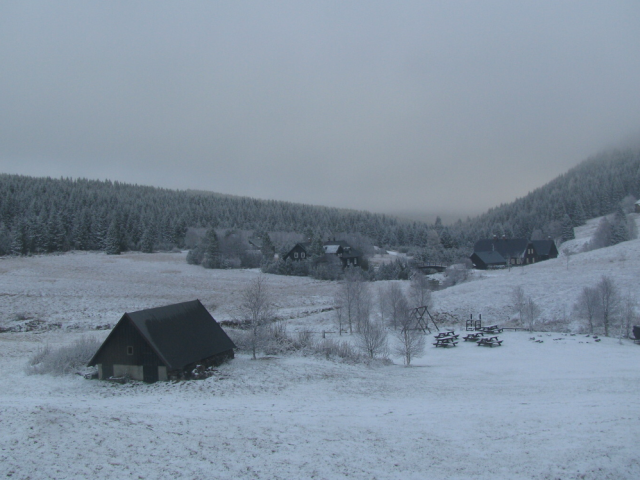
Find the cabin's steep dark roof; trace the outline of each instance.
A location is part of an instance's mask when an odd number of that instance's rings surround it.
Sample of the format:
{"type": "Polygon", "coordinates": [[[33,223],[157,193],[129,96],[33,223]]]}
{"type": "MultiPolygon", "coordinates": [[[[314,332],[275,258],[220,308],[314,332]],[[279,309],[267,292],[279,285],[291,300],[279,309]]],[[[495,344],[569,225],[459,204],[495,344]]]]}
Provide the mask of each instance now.
{"type": "Polygon", "coordinates": [[[555,243],[551,240],[532,240],[531,242],[537,254],[543,256],[548,256],[554,253],[557,255],[557,250],[555,247],[555,243]]]}
{"type": "MultiPolygon", "coordinates": [[[[235,348],[235,345],[209,313],[199,300],[186,302],[129,313],[125,313],[120,321],[131,321],[146,341],[170,370],[183,368],[188,365],[235,348]]],[[[89,364],[92,365],[102,349],[108,342],[108,337],[89,364]]]]}
{"type": "Polygon", "coordinates": [[[476,242],[474,246],[474,253],[485,252],[489,252],[493,251],[497,252],[506,258],[509,257],[519,257],[523,255],[529,243],[528,239],[520,238],[505,239],[503,238],[499,238],[495,239],[483,239],[476,242]]]}
{"type": "Polygon", "coordinates": [[[473,253],[486,265],[497,265],[506,264],[505,258],[499,253],[495,251],[482,251],[473,253]]]}

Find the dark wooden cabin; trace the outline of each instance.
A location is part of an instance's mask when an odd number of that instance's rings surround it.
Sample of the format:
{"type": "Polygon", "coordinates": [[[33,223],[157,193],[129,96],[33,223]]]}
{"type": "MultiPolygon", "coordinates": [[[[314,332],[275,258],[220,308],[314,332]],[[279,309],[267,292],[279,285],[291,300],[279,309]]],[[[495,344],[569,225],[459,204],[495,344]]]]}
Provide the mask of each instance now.
{"type": "Polygon", "coordinates": [[[541,261],[550,259],[557,258],[559,253],[554,241],[549,239],[545,240],[532,240],[531,243],[534,248],[535,252],[537,256],[537,261],[541,261]]]}
{"type": "Polygon", "coordinates": [[[552,240],[538,240],[530,241],[524,238],[501,238],[495,237],[492,239],[483,239],[476,242],[474,246],[474,252],[471,256],[472,262],[477,269],[498,268],[500,261],[498,255],[504,259],[505,265],[511,265],[515,266],[531,264],[553,258],[557,258],[558,254],[557,248],[552,240]],[[487,257],[484,259],[480,257],[487,257]]]}
{"type": "Polygon", "coordinates": [[[336,240],[334,239],[323,243],[323,247],[326,255],[336,255],[341,261],[343,267],[352,266],[361,266],[362,262],[363,253],[359,250],[349,245],[349,243],[343,240],[336,240]]]}
{"type": "Polygon", "coordinates": [[[307,259],[309,257],[308,252],[310,245],[309,243],[297,243],[283,258],[283,260],[291,259],[293,261],[299,261],[307,259]]]}
{"type": "Polygon", "coordinates": [[[209,366],[216,365],[233,358],[235,345],[199,300],[186,302],[124,314],[88,364],[90,366],[97,366],[100,380],[128,375],[132,379],[150,382],[182,377],[198,365],[209,366]]]}

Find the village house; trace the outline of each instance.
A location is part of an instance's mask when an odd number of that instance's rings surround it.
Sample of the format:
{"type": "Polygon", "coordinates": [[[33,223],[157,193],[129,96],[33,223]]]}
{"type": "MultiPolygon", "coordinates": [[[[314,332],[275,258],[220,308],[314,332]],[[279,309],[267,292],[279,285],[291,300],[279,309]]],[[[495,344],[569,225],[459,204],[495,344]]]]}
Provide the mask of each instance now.
{"type": "Polygon", "coordinates": [[[474,251],[470,258],[475,268],[482,269],[502,268],[509,265],[514,266],[526,265],[558,257],[558,251],[554,241],[550,239],[544,240],[534,240],[530,241],[523,238],[501,238],[495,237],[492,239],[483,239],[476,242],[474,246],[474,251]]]}
{"type": "MultiPolygon", "coordinates": [[[[343,240],[337,240],[333,239],[323,243],[324,257],[316,260],[321,262],[327,261],[333,256],[338,257],[341,261],[343,267],[352,266],[361,266],[363,254],[360,250],[349,245],[349,243],[343,240]]],[[[304,260],[310,257],[309,249],[312,243],[306,242],[304,243],[298,243],[282,258],[285,260],[290,259],[293,261],[299,261],[304,260]]]]}
{"type": "Polygon", "coordinates": [[[218,365],[226,360],[234,358],[235,345],[199,300],[192,301],[143,310],[124,314],[90,361],[88,366],[97,366],[99,379],[127,376],[132,379],[152,383],[157,381],[183,377],[198,365],[205,367],[218,365]]]}

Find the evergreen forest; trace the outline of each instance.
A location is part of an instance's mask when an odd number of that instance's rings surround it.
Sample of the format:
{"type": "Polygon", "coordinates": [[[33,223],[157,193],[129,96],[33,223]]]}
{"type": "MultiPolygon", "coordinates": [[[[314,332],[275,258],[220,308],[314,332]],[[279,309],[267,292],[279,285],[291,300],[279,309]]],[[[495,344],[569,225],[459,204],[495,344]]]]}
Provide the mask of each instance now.
{"type": "Polygon", "coordinates": [[[0,255],[26,255],[81,250],[102,250],[112,254],[133,250],[147,252],[185,247],[185,235],[189,229],[214,229],[230,232],[253,232],[255,238],[264,239],[265,233],[286,232],[323,238],[351,235],[382,248],[403,249],[422,261],[452,262],[468,256],[477,240],[495,235],[508,237],[551,238],[560,241],[572,238],[573,227],[580,226],[589,218],[615,213],[620,206],[640,197],[640,150],[611,150],[588,159],[547,184],[508,204],[500,205],[477,217],[445,226],[438,218],[433,225],[375,213],[192,191],[181,191],[109,181],[64,178],[56,179],[0,174],[0,255]]]}

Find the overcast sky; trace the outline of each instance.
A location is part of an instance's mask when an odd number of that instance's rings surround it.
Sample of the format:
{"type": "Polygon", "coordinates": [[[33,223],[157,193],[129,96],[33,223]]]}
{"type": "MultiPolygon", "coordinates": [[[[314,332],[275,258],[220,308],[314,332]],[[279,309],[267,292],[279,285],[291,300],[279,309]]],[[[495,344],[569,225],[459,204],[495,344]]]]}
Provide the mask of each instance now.
{"type": "Polygon", "coordinates": [[[320,1],[145,1],[4,1],[0,2],[0,172],[39,176],[96,178],[181,189],[198,189],[264,198],[377,211],[471,215],[522,196],[596,152],[640,131],[640,1],[625,1],[320,1]]]}

